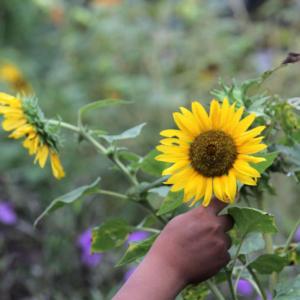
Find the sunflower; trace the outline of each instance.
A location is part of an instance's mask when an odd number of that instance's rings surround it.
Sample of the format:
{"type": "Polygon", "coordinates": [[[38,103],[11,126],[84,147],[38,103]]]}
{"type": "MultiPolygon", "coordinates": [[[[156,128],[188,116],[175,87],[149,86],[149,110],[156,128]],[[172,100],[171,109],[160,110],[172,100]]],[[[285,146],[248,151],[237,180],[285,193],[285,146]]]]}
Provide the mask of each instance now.
{"type": "Polygon", "coordinates": [[[10,84],[12,88],[16,91],[28,94],[31,92],[31,88],[24,78],[24,77],[20,69],[15,65],[11,63],[5,63],[1,65],[0,70],[0,80],[2,80],[10,84]]]}
{"type": "Polygon", "coordinates": [[[55,135],[51,132],[51,128],[49,128],[44,120],[43,115],[36,102],[34,99],[28,98],[20,99],[4,93],[0,93],[0,112],[4,117],[2,124],[3,129],[6,131],[13,131],[8,137],[15,139],[25,138],[22,145],[27,149],[30,155],[35,155],[34,163],[38,162],[41,169],[45,166],[48,156],[50,156],[51,166],[54,177],[58,179],[64,178],[65,174],[57,152],[57,140],[55,135]]]}
{"type": "Polygon", "coordinates": [[[226,97],[221,105],[214,99],[211,103],[209,116],[200,102],[193,102],[191,111],[183,107],[180,108],[181,113],[177,112],[173,114],[174,120],[179,129],[164,130],[160,133],[164,138],[156,149],[163,153],[156,157],[157,160],[173,164],[161,173],[170,176],[165,183],[173,185],[170,190],[174,192],[184,189],[184,202],[188,202],[192,205],[203,198],[202,206],[208,206],[213,194],[222,201],[228,203],[234,202],[237,190],[237,182],[248,185],[256,185],[260,174],[251,164],[255,164],[264,161],[264,157],[257,157],[252,155],[268,147],[261,143],[263,137],[259,136],[266,126],[260,126],[247,130],[255,120],[255,114],[251,113],[243,119],[244,107],[236,109],[235,104],[230,105],[226,97]]]}

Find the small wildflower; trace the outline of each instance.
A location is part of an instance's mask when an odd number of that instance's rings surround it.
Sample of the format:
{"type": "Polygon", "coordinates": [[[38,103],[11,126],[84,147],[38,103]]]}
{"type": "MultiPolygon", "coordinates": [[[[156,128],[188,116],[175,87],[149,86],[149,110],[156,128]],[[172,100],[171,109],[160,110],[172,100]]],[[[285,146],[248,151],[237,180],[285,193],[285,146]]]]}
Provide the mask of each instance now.
{"type": "Polygon", "coordinates": [[[59,179],[63,178],[65,174],[58,155],[57,146],[57,137],[53,132],[53,128],[50,127],[45,120],[43,114],[37,104],[36,99],[26,97],[22,98],[18,98],[4,93],[0,93],[0,112],[4,117],[2,124],[3,130],[13,132],[8,136],[13,139],[25,138],[22,145],[28,150],[29,155],[35,155],[35,164],[37,161],[42,169],[45,166],[48,156],[50,156],[52,172],[55,178],[59,179]]]}
{"type": "Polygon", "coordinates": [[[254,290],[254,289],[252,285],[249,280],[244,279],[240,279],[238,282],[237,286],[237,290],[238,294],[242,296],[249,297],[253,294],[254,290]]]}
{"type": "Polygon", "coordinates": [[[135,242],[139,242],[149,237],[149,233],[144,231],[136,231],[134,232],[133,232],[129,235],[127,240],[129,244],[130,243],[135,242]]]}
{"type": "Polygon", "coordinates": [[[78,237],[77,244],[81,251],[81,263],[88,267],[95,267],[99,264],[102,259],[102,254],[93,254],[91,253],[92,233],[91,229],[89,229],[85,231],[78,237]]]}
{"type": "Polygon", "coordinates": [[[300,242],[300,226],[299,226],[296,231],[294,237],[294,241],[296,242],[300,242]]]}
{"type": "Polygon", "coordinates": [[[0,222],[7,225],[14,225],[17,221],[17,216],[12,206],[9,202],[3,201],[1,201],[0,204],[0,222]]]}

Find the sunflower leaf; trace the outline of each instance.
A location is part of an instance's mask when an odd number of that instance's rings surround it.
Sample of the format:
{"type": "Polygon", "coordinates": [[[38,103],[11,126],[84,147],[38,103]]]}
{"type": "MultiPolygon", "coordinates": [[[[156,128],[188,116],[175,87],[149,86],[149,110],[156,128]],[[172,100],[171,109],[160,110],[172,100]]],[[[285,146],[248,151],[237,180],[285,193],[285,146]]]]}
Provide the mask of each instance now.
{"type": "Polygon", "coordinates": [[[64,195],[60,196],[52,201],[50,204],[34,222],[34,226],[38,226],[37,225],[45,216],[54,211],[66,205],[72,204],[75,201],[81,199],[86,196],[93,194],[96,194],[99,190],[98,184],[101,178],[97,178],[94,182],[89,185],[82,186],[64,195]]]}
{"type": "Polygon", "coordinates": [[[182,204],[183,194],[182,192],[169,192],[167,196],[163,201],[157,213],[157,215],[162,215],[170,212],[174,210],[182,204]]]}
{"type": "Polygon", "coordinates": [[[155,157],[160,154],[157,150],[153,149],[155,150],[150,151],[141,161],[140,166],[141,170],[146,173],[153,176],[161,176],[162,172],[168,165],[168,163],[166,163],[159,161],[155,160],[155,157]]]}
{"type": "Polygon", "coordinates": [[[130,243],[130,244],[123,257],[118,261],[117,266],[122,266],[136,261],[146,255],[148,251],[151,247],[158,235],[156,234],[155,234],[143,241],[138,243],[130,243]]]}
{"type": "Polygon", "coordinates": [[[298,277],[285,281],[281,282],[280,281],[276,289],[276,295],[274,299],[275,300],[293,300],[300,299],[300,275],[296,276],[298,277]]]}
{"type": "Polygon", "coordinates": [[[263,211],[253,208],[243,207],[233,207],[228,209],[228,213],[234,218],[236,228],[238,233],[241,237],[245,237],[248,234],[252,232],[269,233],[276,233],[278,230],[275,224],[274,216],[271,215],[263,211]]]}
{"type": "Polygon", "coordinates": [[[115,141],[127,139],[134,138],[140,135],[141,132],[146,123],[142,123],[129,129],[125,131],[120,134],[116,135],[102,135],[102,139],[103,138],[110,143],[114,142],[115,141]]]}
{"type": "Polygon", "coordinates": [[[121,246],[127,239],[128,235],[131,231],[131,227],[129,225],[125,220],[121,219],[112,219],[105,222],[98,227],[94,228],[92,231],[92,246],[91,250],[94,252],[104,252],[111,249],[121,246]]]}
{"type": "Polygon", "coordinates": [[[262,157],[266,159],[265,161],[255,164],[253,164],[253,167],[260,173],[262,173],[266,171],[266,169],[270,167],[273,163],[277,157],[279,153],[280,152],[272,152],[270,153],[263,153],[259,154],[259,157],[262,157]]]}
{"type": "Polygon", "coordinates": [[[281,256],[277,254],[264,254],[255,259],[253,262],[251,262],[250,266],[258,272],[262,274],[270,274],[273,272],[281,272],[283,268],[289,264],[289,260],[287,256],[281,256]]]}

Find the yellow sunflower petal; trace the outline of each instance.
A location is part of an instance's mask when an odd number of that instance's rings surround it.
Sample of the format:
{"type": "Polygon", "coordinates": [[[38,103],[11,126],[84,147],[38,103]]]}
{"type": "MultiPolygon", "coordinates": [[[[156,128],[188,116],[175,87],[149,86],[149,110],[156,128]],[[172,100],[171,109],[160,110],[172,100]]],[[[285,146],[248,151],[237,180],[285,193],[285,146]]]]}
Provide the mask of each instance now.
{"type": "Polygon", "coordinates": [[[172,146],[160,145],[156,147],[157,150],[164,153],[169,154],[180,154],[182,153],[187,154],[189,150],[189,146],[172,146]]]}
{"type": "Polygon", "coordinates": [[[238,157],[238,159],[248,161],[246,162],[259,163],[265,161],[266,161],[266,159],[262,157],[259,157],[242,154],[239,154],[238,157]]]}
{"type": "Polygon", "coordinates": [[[191,119],[177,112],[175,112],[174,114],[173,112],[173,117],[176,124],[180,130],[189,135],[195,137],[199,134],[199,129],[196,123],[191,119]]]}
{"type": "Polygon", "coordinates": [[[253,112],[246,117],[240,121],[236,128],[233,132],[234,137],[235,136],[239,136],[243,134],[251,125],[255,119],[256,116],[253,112]]]}
{"type": "Polygon", "coordinates": [[[214,177],[213,180],[213,192],[216,197],[221,200],[223,200],[224,192],[224,187],[222,182],[221,177],[214,177]]]}
{"type": "Polygon", "coordinates": [[[193,102],[192,103],[192,111],[197,120],[199,125],[202,132],[207,131],[211,129],[211,122],[207,113],[203,106],[199,103],[200,102],[195,101],[193,102]]]}
{"type": "Polygon", "coordinates": [[[177,138],[168,138],[160,140],[160,143],[163,145],[171,146],[175,145],[182,146],[188,146],[189,144],[177,138]]]}
{"type": "Polygon", "coordinates": [[[180,160],[187,160],[188,158],[188,154],[180,153],[176,154],[161,154],[155,157],[156,160],[166,162],[170,162],[170,163],[174,162],[174,163],[180,160]]]}
{"type": "Polygon", "coordinates": [[[211,122],[212,128],[213,129],[219,129],[220,127],[220,115],[221,109],[219,104],[217,100],[213,99],[211,102],[210,107],[210,115],[209,117],[211,122]]]}
{"type": "Polygon", "coordinates": [[[243,115],[244,109],[244,107],[240,107],[237,111],[233,113],[232,121],[231,119],[230,121],[226,127],[226,132],[231,133],[232,133],[237,126],[240,120],[242,115],[243,115]]]}
{"type": "Polygon", "coordinates": [[[179,161],[175,163],[170,167],[164,170],[162,173],[163,176],[168,175],[170,175],[183,168],[189,166],[190,162],[187,160],[182,160],[180,161],[179,161]]]}
{"type": "Polygon", "coordinates": [[[236,160],[233,165],[234,169],[240,171],[238,172],[242,173],[247,176],[254,177],[261,177],[260,173],[255,169],[248,164],[247,162],[240,160],[236,160]]]}
{"type": "Polygon", "coordinates": [[[169,182],[173,184],[170,190],[174,192],[183,189],[185,189],[185,192],[193,185],[192,182],[193,179],[196,175],[192,168],[186,168],[171,176],[167,182],[169,182]]]}
{"type": "Polygon", "coordinates": [[[230,111],[230,108],[229,103],[227,98],[224,98],[221,108],[220,116],[221,114],[220,122],[220,126],[223,127],[226,123],[228,119],[230,111]]]}
{"type": "Polygon", "coordinates": [[[21,119],[16,119],[18,120],[12,119],[6,119],[2,122],[2,126],[5,131],[10,131],[15,129],[23,125],[27,122],[25,118],[21,119]]]}
{"type": "Polygon", "coordinates": [[[32,126],[28,124],[26,124],[18,128],[9,135],[10,138],[18,139],[19,138],[23,137],[23,136],[31,133],[35,131],[34,130],[32,126]]]}
{"type": "Polygon", "coordinates": [[[196,179],[198,174],[195,171],[194,173],[187,182],[185,186],[184,187],[184,195],[183,202],[185,202],[185,203],[190,201],[195,197],[197,189],[197,183],[196,179]]]}
{"type": "Polygon", "coordinates": [[[184,107],[180,107],[180,109],[182,113],[185,117],[186,119],[190,120],[193,124],[196,130],[196,134],[198,135],[200,133],[201,129],[200,125],[197,118],[196,117],[193,113],[184,107]]]}
{"type": "Polygon", "coordinates": [[[39,162],[39,166],[42,168],[44,168],[48,155],[49,151],[49,149],[47,145],[44,145],[42,146],[38,149],[37,154],[35,159],[35,163],[37,161],[39,162]]]}
{"type": "Polygon", "coordinates": [[[65,177],[65,173],[62,166],[61,162],[57,153],[51,151],[50,155],[51,161],[51,166],[53,174],[56,179],[60,179],[64,177],[65,177]]]}
{"type": "Polygon", "coordinates": [[[224,176],[225,190],[226,193],[229,198],[231,204],[232,203],[233,203],[235,199],[237,189],[237,185],[235,173],[233,169],[230,169],[228,175],[226,176],[224,176]]]}
{"type": "Polygon", "coordinates": [[[243,145],[239,147],[238,148],[238,153],[241,154],[253,154],[263,150],[267,148],[267,145],[263,144],[257,144],[255,145],[243,145]]]}
{"type": "Polygon", "coordinates": [[[235,143],[238,145],[240,145],[248,141],[249,141],[261,133],[266,127],[264,126],[259,126],[255,128],[246,132],[242,135],[238,137],[235,139],[235,143]]]}
{"type": "Polygon", "coordinates": [[[160,132],[160,136],[161,135],[165,137],[177,137],[182,140],[187,142],[191,142],[194,138],[193,136],[189,134],[184,132],[177,129],[167,129],[169,130],[164,130],[160,132]]]}
{"type": "Polygon", "coordinates": [[[0,92],[0,104],[4,104],[9,105],[13,107],[21,107],[21,105],[22,105],[20,100],[8,94],[0,92]]]}
{"type": "Polygon", "coordinates": [[[256,179],[253,178],[249,176],[245,175],[237,170],[235,169],[234,168],[234,173],[236,177],[240,182],[244,184],[253,186],[257,185],[257,183],[256,179]]]}
{"type": "Polygon", "coordinates": [[[212,192],[213,188],[212,183],[213,179],[208,177],[207,179],[206,177],[206,185],[204,199],[202,205],[206,207],[208,206],[211,201],[212,196],[212,192]]]}

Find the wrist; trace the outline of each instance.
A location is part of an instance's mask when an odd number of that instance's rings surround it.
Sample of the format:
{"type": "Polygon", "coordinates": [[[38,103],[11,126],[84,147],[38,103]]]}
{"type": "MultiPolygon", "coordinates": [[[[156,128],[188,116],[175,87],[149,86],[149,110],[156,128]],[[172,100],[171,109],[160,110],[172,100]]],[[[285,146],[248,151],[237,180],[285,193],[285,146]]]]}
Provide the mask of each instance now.
{"type": "Polygon", "coordinates": [[[147,266],[151,266],[152,271],[159,280],[160,277],[163,282],[164,287],[166,290],[173,291],[173,296],[176,296],[188,283],[185,275],[178,267],[177,262],[170,263],[169,259],[160,253],[160,251],[156,249],[151,249],[150,251],[144,259],[143,263],[147,266]]]}

